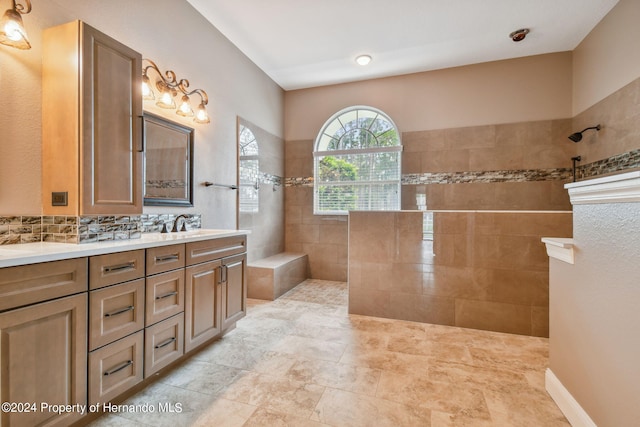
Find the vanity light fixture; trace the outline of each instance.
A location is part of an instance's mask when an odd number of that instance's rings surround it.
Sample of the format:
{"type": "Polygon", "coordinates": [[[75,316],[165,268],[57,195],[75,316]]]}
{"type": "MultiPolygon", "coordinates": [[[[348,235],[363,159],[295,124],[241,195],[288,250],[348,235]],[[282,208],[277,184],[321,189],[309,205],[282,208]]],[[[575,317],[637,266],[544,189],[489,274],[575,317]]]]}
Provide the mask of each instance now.
{"type": "Polygon", "coordinates": [[[144,59],[148,64],[143,68],[142,77],[142,92],[144,100],[156,100],[153,85],[159,92],[156,105],[162,108],[169,109],[176,109],[176,114],[185,117],[194,117],[194,122],[202,124],[206,124],[210,123],[210,119],[206,109],[208,102],[208,95],[204,90],[200,89],[189,90],[189,81],[185,79],[178,80],[175,72],[168,70],[163,74],[155,63],[148,59],[144,59]],[[199,105],[196,114],[191,106],[189,98],[194,95],[198,95],[201,101],[199,105]],[[160,79],[154,82],[149,78],[148,71],[151,69],[156,72],[160,79]],[[181,95],[180,101],[177,107],[174,98],[181,95]]]}
{"type": "Polygon", "coordinates": [[[12,8],[5,11],[5,12],[0,21],[0,44],[2,44],[25,50],[31,48],[23,23],[21,15],[29,13],[32,9],[30,0],[23,0],[25,4],[23,5],[12,0],[12,8]]]}
{"type": "Polygon", "coordinates": [[[359,65],[364,66],[368,65],[371,62],[372,58],[370,55],[358,55],[355,60],[359,65]]]}

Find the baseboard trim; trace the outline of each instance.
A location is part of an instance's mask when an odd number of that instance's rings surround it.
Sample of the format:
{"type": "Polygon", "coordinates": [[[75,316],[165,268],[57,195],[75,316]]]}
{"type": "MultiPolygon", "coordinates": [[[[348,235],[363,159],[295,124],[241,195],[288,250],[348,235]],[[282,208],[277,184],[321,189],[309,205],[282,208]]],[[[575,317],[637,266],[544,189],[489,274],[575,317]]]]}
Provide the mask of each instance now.
{"type": "Polygon", "coordinates": [[[564,386],[551,370],[548,367],[545,373],[545,388],[570,423],[574,427],[598,427],[571,394],[564,386]]]}

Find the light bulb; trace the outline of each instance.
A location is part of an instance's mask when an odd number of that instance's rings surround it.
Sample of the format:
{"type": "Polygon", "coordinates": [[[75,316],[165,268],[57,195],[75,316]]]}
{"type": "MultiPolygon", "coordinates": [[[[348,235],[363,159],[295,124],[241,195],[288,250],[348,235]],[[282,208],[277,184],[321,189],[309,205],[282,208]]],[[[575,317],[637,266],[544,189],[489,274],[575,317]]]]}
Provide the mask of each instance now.
{"type": "Polygon", "coordinates": [[[210,123],[210,119],[208,114],[204,105],[204,103],[201,103],[198,108],[194,121],[197,123],[207,124],[210,123]]]}
{"type": "Polygon", "coordinates": [[[170,91],[168,88],[164,88],[156,105],[162,108],[171,109],[176,108],[175,103],[172,96],[170,91]]]}
{"type": "Polygon", "coordinates": [[[360,65],[363,66],[367,65],[371,62],[372,58],[370,55],[361,55],[355,58],[356,62],[360,65]]]}
{"type": "Polygon", "coordinates": [[[152,89],[151,90],[150,82],[148,76],[144,75],[142,79],[142,91],[143,99],[148,100],[154,100],[155,96],[152,89]]]}
{"type": "Polygon", "coordinates": [[[28,39],[20,14],[15,9],[9,9],[4,14],[0,20],[0,43],[20,49],[30,49],[31,46],[28,39]]]}
{"type": "Polygon", "coordinates": [[[189,102],[189,97],[186,95],[184,95],[181,100],[181,104],[176,112],[179,115],[187,117],[190,117],[194,115],[194,113],[189,102]]]}
{"type": "Polygon", "coordinates": [[[19,24],[14,21],[8,21],[4,27],[4,31],[8,38],[13,41],[18,41],[22,39],[23,37],[20,30],[21,30],[19,24]]]}

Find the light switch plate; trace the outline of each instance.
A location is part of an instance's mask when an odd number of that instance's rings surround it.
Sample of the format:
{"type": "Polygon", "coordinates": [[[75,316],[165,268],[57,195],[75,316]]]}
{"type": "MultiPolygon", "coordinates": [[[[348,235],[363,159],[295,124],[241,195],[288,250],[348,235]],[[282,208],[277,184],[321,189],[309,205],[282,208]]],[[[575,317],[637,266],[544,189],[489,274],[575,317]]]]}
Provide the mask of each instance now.
{"type": "Polygon", "coordinates": [[[51,202],[52,206],[67,206],[68,204],[68,192],[52,192],[52,200],[51,202]]]}

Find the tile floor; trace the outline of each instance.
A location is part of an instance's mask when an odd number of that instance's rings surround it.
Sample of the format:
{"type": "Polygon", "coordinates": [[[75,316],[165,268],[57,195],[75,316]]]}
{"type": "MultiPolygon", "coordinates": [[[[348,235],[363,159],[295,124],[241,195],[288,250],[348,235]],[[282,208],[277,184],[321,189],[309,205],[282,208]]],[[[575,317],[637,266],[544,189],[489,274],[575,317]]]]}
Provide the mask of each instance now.
{"type": "Polygon", "coordinates": [[[368,426],[480,426],[570,426],[544,389],[544,372],[548,359],[548,339],[497,333],[347,314],[347,283],[308,280],[275,301],[249,300],[249,314],[240,321],[235,329],[126,402],[129,406],[148,404],[156,408],[155,412],[109,414],[92,423],[92,427],[127,426],[368,426]],[[158,404],[181,404],[182,413],[160,413],[158,404]]]}

